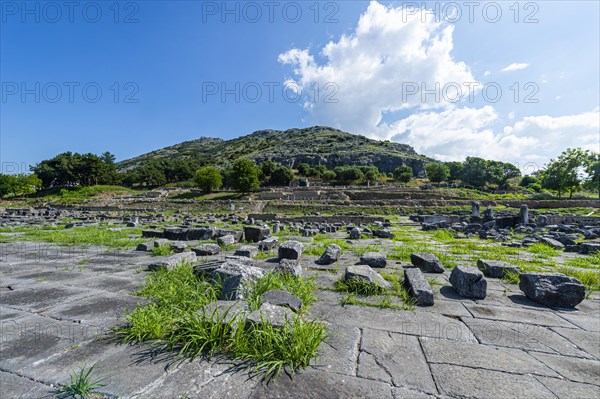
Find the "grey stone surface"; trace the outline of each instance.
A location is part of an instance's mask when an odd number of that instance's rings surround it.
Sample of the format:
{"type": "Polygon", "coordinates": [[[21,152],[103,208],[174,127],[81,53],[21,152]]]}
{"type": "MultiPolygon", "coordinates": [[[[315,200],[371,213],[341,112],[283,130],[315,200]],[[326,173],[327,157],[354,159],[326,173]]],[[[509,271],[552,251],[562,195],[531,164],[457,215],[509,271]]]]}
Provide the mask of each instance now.
{"type": "Polygon", "coordinates": [[[458,294],[464,297],[468,298],[485,299],[487,292],[487,282],[484,277],[482,272],[476,268],[464,266],[456,266],[452,271],[450,275],[449,281],[458,294]]]}
{"type": "Polygon", "coordinates": [[[541,237],[540,236],[539,241],[555,249],[564,249],[564,245],[560,242],[552,238],[546,237],[541,237]]]}
{"type": "Polygon", "coordinates": [[[347,280],[354,278],[359,278],[364,280],[368,282],[372,285],[375,285],[386,289],[391,287],[391,284],[369,266],[365,265],[361,265],[357,266],[348,266],[346,270],[344,278],[347,280]]]}
{"type": "Polygon", "coordinates": [[[589,358],[592,356],[583,351],[567,339],[548,328],[533,324],[515,323],[466,318],[462,320],[470,329],[477,338],[482,344],[503,347],[507,347],[527,350],[531,353],[536,352],[542,352],[582,358],[589,358]]]}
{"type": "Polygon", "coordinates": [[[536,377],[544,386],[560,399],[569,399],[573,398],[584,399],[597,399],[600,395],[600,386],[596,385],[586,384],[569,381],[564,379],[544,377],[536,377]]]}
{"type": "Polygon", "coordinates": [[[299,312],[302,308],[302,300],[292,295],[286,291],[278,290],[270,290],[261,295],[261,301],[264,303],[268,303],[272,305],[281,306],[287,307],[296,312],[299,312]]]}
{"type": "Polygon", "coordinates": [[[558,374],[530,355],[526,351],[514,349],[493,347],[485,345],[460,342],[451,342],[446,340],[423,337],[420,339],[426,358],[429,363],[451,364],[474,368],[500,371],[518,374],[530,374],[554,377],[558,377],[558,374]]]}
{"type": "Polygon", "coordinates": [[[257,247],[249,245],[243,245],[235,251],[234,256],[246,257],[251,258],[255,258],[258,254],[259,251],[257,247]]]}
{"type": "Polygon", "coordinates": [[[338,374],[315,370],[307,370],[294,375],[293,380],[288,376],[283,376],[268,384],[265,382],[260,384],[249,399],[275,398],[284,399],[288,398],[301,399],[307,399],[324,398],[331,399],[364,398],[391,399],[391,389],[388,384],[352,376],[338,375],[338,374]]]}
{"type": "Polygon", "coordinates": [[[359,346],[361,339],[361,330],[356,327],[351,327],[332,324],[327,326],[330,333],[319,349],[319,357],[312,363],[311,368],[318,370],[352,376],[356,376],[356,365],[358,360],[359,346]]]}
{"type": "Polygon", "coordinates": [[[243,299],[246,295],[246,291],[251,287],[252,283],[264,275],[264,270],[253,266],[244,265],[233,261],[227,261],[218,269],[212,273],[213,279],[222,282],[222,291],[220,299],[223,300],[238,300],[243,299]]]}
{"type": "Polygon", "coordinates": [[[430,306],[434,305],[434,300],[433,291],[429,283],[425,278],[422,272],[417,268],[404,268],[404,281],[408,288],[412,296],[416,299],[418,304],[422,306],[430,306]]]}
{"type": "Polygon", "coordinates": [[[303,267],[299,264],[298,260],[286,259],[281,259],[278,266],[274,270],[275,272],[280,273],[285,273],[290,274],[296,276],[301,276],[303,273],[303,267]]]}
{"type": "Polygon", "coordinates": [[[281,244],[278,250],[278,257],[281,259],[287,259],[298,260],[301,256],[305,245],[297,241],[291,240],[290,241],[286,241],[281,244]]]}
{"type": "Polygon", "coordinates": [[[217,238],[217,244],[221,246],[230,245],[232,245],[237,242],[235,236],[229,234],[217,238]]]}
{"type": "Polygon", "coordinates": [[[429,393],[435,393],[436,389],[417,337],[364,328],[361,342],[357,376],[361,377],[386,382],[398,387],[406,387],[429,393]],[[411,364],[410,368],[405,367],[407,362],[411,364]]]}
{"type": "Polygon", "coordinates": [[[327,246],[325,251],[316,262],[317,264],[324,265],[328,265],[333,263],[337,261],[341,255],[342,251],[341,247],[336,244],[331,244],[327,246]]]}
{"type": "Polygon", "coordinates": [[[263,240],[258,243],[258,248],[263,252],[272,250],[273,249],[279,245],[279,238],[275,236],[271,237],[270,237],[263,240]]]}
{"type": "Polygon", "coordinates": [[[538,310],[514,308],[499,306],[488,306],[476,304],[468,304],[464,304],[474,317],[479,318],[501,321],[518,322],[547,326],[568,327],[573,327],[573,325],[554,313],[542,309],[538,310]]]}
{"type": "Polygon", "coordinates": [[[247,322],[258,324],[268,323],[278,328],[283,327],[285,324],[293,322],[293,318],[296,317],[293,311],[286,307],[274,305],[267,303],[262,303],[259,309],[250,313],[247,317],[247,322]]]}
{"type": "Polygon", "coordinates": [[[198,256],[207,256],[219,254],[221,251],[220,245],[216,244],[203,244],[192,248],[192,251],[198,256]]]}
{"type": "Polygon", "coordinates": [[[170,268],[175,266],[183,262],[187,262],[191,264],[196,263],[196,254],[193,252],[183,252],[172,255],[166,256],[161,256],[155,257],[156,261],[148,265],[148,269],[152,271],[157,270],[163,268],[170,268]]]}
{"type": "Polygon", "coordinates": [[[554,327],[550,329],[557,333],[584,351],[595,357],[596,359],[600,360],[600,334],[579,329],[563,328],[554,327]]]}
{"type": "Polygon", "coordinates": [[[350,230],[349,234],[349,238],[352,239],[360,239],[362,235],[362,231],[358,228],[354,228],[350,230]]]}
{"type": "Polygon", "coordinates": [[[411,263],[422,271],[426,273],[443,273],[445,270],[441,262],[434,254],[426,253],[411,253],[411,263]]]}
{"type": "Polygon", "coordinates": [[[521,273],[520,278],[519,287],[527,297],[536,302],[547,306],[562,307],[574,307],[584,300],[585,296],[585,287],[580,281],[575,278],[558,273],[521,273]]]}
{"type": "Polygon", "coordinates": [[[558,355],[554,355],[542,353],[532,353],[533,356],[565,378],[575,382],[592,383],[600,386],[600,361],[597,360],[576,358],[558,355]]]}
{"type": "Polygon", "coordinates": [[[520,375],[488,370],[469,368],[455,365],[435,364],[431,364],[431,370],[441,393],[454,397],[473,397],[485,399],[510,398],[528,398],[532,399],[537,398],[552,398],[553,394],[547,389],[536,379],[532,376],[526,375],[520,375]]]}
{"type": "Polygon", "coordinates": [[[377,252],[365,252],[360,258],[360,263],[367,265],[373,268],[385,268],[387,264],[387,257],[385,254],[377,252]]]}
{"type": "Polygon", "coordinates": [[[53,394],[54,389],[51,387],[14,374],[0,371],[0,381],[1,395],[3,398],[20,399],[38,399],[45,398],[49,399],[55,397],[53,394]]]}
{"type": "Polygon", "coordinates": [[[477,267],[483,272],[485,276],[492,278],[503,278],[506,273],[512,272],[517,273],[521,273],[521,269],[507,262],[495,260],[478,259],[477,263],[477,267]]]}
{"type": "Polygon", "coordinates": [[[265,239],[271,236],[271,232],[269,228],[256,226],[245,226],[244,229],[244,240],[256,243],[265,239]]]}

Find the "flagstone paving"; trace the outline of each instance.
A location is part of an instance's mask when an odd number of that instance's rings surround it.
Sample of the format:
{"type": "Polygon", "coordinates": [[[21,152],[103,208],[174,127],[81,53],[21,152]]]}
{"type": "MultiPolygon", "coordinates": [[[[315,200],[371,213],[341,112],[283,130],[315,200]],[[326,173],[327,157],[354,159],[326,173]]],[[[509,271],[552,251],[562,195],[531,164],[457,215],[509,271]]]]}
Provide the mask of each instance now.
{"type": "MultiPolygon", "coordinates": [[[[447,274],[426,276],[444,282],[444,287],[435,286],[435,306],[411,311],[339,305],[337,293],[330,290],[335,282],[354,261],[353,257],[342,257],[337,273],[316,266],[307,274],[316,274],[320,301],[313,305],[310,316],[327,323],[331,333],[320,349],[320,356],[305,370],[291,377],[284,374],[268,383],[223,359],[182,361],[167,353],[157,354],[152,346],[120,345],[113,340],[109,330],[122,320],[122,314],[145,300],[130,294],[144,282],[146,266],[154,260],[145,253],[90,247],[78,250],[46,246],[40,256],[40,245],[32,243],[11,243],[0,256],[0,384],[2,398],[32,398],[53,397],[53,389],[69,381],[69,374],[82,366],[96,364],[95,373],[106,378],[102,392],[115,397],[172,398],[433,398],[600,398],[600,299],[587,299],[574,310],[544,308],[528,300],[516,286],[489,279],[488,296],[485,300],[470,300],[459,297],[447,283],[447,274]]],[[[306,265],[315,260],[304,256],[301,262],[306,265]]],[[[390,268],[399,268],[393,261],[390,268]]]]}

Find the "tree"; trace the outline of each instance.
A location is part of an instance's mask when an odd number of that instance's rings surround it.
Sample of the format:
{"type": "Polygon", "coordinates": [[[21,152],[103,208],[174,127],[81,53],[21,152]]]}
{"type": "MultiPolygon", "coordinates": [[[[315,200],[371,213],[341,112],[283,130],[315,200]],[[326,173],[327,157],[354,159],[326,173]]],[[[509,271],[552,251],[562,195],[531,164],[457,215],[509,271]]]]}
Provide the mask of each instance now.
{"type": "Polygon", "coordinates": [[[529,175],[526,175],[522,177],[519,183],[519,186],[527,188],[533,184],[540,183],[539,179],[537,177],[529,175]]]}
{"type": "Polygon", "coordinates": [[[232,167],[232,178],[231,185],[237,190],[243,193],[247,193],[259,187],[260,183],[259,178],[259,171],[254,161],[244,158],[239,158],[234,163],[232,167]]]}
{"type": "Polygon", "coordinates": [[[158,159],[149,159],[140,166],[137,171],[137,175],[139,179],[139,183],[149,187],[155,187],[166,184],[167,180],[165,175],[163,166],[158,159]]]}
{"type": "Polygon", "coordinates": [[[445,165],[449,168],[450,174],[448,180],[451,181],[459,180],[463,169],[463,163],[461,162],[455,161],[451,161],[449,162],[445,162],[444,165],[445,165]]]}
{"type": "Polygon", "coordinates": [[[24,174],[10,175],[0,174],[0,197],[5,197],[10,194],[16,197],[32,193],[38,190],[42,184],[41,180],[34,174],[24,174]]]}
{"type": "Polygon", "coordinates": [[[560,198],[564,192],[569,192],[569,198],[572,198],[572,194],[581,187],[581,179],[578,172],[583,165],[589,153],[585,152],[580,149],[567,149],[555,160],[551,160],[542,172],[542,187],[556,191],[560,198]]]}
{"type": "Polygon", "coordinates": [[[585,162],[585,171],[588,176],[584,183],[584,187],[589,190],[598,192],[598,196],[600,200],[600,154],[596,153],[590,153],[585,162]]]}
{"type": "Polygon", "coordinates": [[[261,173],[261,178],[266,182],[268,182],[270,177],[271,177],[279,165],[270,160],[267,160],[260,165],[261,173]]]}
{"type": "Polygon", "coordinates": [[[297,169],[299,174],[303,176],[308,177],[310,173],[310,165],[307,163],[302,163],[298,165],[297,169]]]}
{"type": "Polygon", "coordinates": [[[223,183],[223,179],[221,174],[218,169],[213,166],[207,166],[201,168],[197,170],[194,178],[194,182],[203,193],[207,194],[215,191],[221,188],[223,183]]]}
{"type": "Polygon", "coordinates": [[[322,174],[322,178],[327,181],[332,181],[336,179],[337,178],[337,174],[332,170],[327,170],[322,174]]]}
{"type": "Polygon", "coordinates": [[[394,179],[397,181],[405,183],[409,182],[413,177],[413,170],[411,167],[405,166],[398,166],[394,171],[394,179]]]}
{"type": "Polygon", "coordinates": [[[269,180],[269,184],[275,186],[288,186],[294,177],[293,171],[289,168],[284,166],[278,166],[274,171],[269,180]]]}
{"type": "Polygon", "coordinates": [[[338,180],[346,184],[349,184],[353,182],[359,181],[364,179],[364,175],[360,168],[355,166],[339,166],[334,169],[338,180]]]}
{"type": "Polygon", "coordinates": [[[430,163],[426,165],[426,174],[428,179],[432,182],[436,183],[440,183],[447,180],[450,176],[450,168],[446,165],[442,163],[430,163]]]}
{"type": "Polygon", "coordinates": [[[490,174],[487,169],[487,161],[484,159],[476,157],[467,157],[463,165],[462,170],[459,176],[460,180],[466,183],[476,187],[483,187],[488,180],[490,176],[490,174]]]}

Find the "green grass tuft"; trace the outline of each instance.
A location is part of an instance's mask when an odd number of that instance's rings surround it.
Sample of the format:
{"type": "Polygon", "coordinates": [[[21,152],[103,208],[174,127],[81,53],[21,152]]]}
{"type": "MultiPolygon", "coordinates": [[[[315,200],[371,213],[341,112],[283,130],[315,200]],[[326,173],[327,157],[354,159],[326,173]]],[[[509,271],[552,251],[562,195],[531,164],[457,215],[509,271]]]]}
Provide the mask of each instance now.
{"type": "Polygon", "coordinates": [[[97,394],[96,390],[107,385],[104,382],[107,378],[93,378],[92,373],[95,366],[94,365],[87,369],[83,366],[78,372],[72,372],[70,376],[70,380],[67,385],[59,386],[54,393],[59,398],[79,398],[83,399],[92,397],[97,394]]]}

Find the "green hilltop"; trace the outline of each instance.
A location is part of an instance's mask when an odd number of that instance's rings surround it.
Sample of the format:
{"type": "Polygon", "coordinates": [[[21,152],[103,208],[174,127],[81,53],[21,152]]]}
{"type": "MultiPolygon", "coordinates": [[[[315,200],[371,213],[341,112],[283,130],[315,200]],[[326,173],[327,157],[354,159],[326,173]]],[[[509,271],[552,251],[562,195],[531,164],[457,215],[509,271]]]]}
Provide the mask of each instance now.
{"type": "Polygon", "coordinates": [[[331,169],[337,166],[349,165],[364,166],[377,166],[381,172],[390,173],[401,164],[412,167],[416,175],[424,175],[424,164],[433,160],[417,153],[410,145],[375,140],[359,135],[347,133],[330,127],[315,126],[301,129],[296,128],[283,131],[273,130],[260,130],[245,136],[229,140],[205,137],[167,147],[120,162],[116,165],[122,171],[131,170],[147,160],[155,158],[186,159],[196,159],[202,164],[213,164],[219,166],[227,166],[240,157],[246,157],[259,163],[268,160],[293,168],[297,167],[300,163],[307,163],[312,166],[324,165],[331,169]]]}

